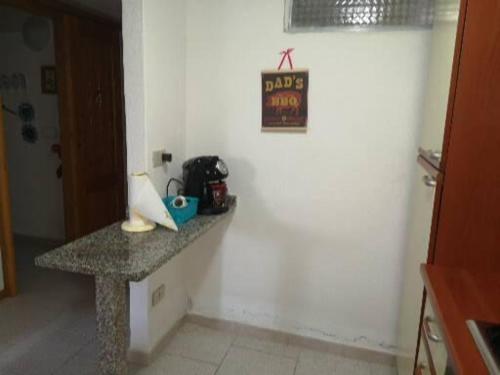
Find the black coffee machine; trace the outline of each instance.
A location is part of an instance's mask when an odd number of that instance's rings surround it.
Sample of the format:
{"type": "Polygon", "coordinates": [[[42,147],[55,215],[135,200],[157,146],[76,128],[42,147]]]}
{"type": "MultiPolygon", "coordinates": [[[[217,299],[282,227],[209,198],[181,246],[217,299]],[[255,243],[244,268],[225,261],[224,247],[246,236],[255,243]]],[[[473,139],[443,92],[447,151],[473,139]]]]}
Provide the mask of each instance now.
{"type": "Polygon", "coordinates": [[[226,202],[227,192],[227,184],[223,181],[228,175],[228,170],[224,161],[217,156],[203,156],[190,159],[183,164],[184,196],[191,196],[199,198],[198,213],[203,215],[220,214],[225,212],[229,209],[226,202]]]}

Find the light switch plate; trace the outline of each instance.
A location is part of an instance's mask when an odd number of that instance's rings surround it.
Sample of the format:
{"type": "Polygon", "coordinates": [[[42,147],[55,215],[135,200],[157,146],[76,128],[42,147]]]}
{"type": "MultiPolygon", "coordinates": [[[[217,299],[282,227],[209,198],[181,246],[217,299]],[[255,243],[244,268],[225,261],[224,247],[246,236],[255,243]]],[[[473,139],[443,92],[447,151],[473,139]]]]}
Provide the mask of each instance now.
{"type": "Polygon", "coordinates": [[[166,150],[164,149],[160,150],[153,151],[153,155],[152,158],[153,162],[153,166],[154,168],[161,167],[164,163],[162,159],[162,154],[166,153],[166,150]]]}

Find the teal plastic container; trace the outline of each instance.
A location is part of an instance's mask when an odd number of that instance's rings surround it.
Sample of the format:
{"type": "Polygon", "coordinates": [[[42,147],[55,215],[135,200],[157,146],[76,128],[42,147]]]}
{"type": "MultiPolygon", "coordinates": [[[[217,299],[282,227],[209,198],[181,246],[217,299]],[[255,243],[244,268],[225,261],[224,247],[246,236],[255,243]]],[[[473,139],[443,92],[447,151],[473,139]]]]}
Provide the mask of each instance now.
{"type": "Polygon", "coordinates": [[[176,208],[171,204],[177,196],[168,196],[162,200],[167,209],[178,227],[192,219],[197,215],[198,204],[199,198],[186,196],[187,206],[182,208],[176,208]]]}

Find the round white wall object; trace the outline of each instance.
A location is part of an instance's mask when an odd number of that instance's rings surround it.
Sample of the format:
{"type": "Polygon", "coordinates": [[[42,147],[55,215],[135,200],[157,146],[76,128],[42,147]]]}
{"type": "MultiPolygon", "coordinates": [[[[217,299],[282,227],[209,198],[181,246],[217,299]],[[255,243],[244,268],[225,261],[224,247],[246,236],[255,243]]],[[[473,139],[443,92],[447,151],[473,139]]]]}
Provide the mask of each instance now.
{"type": "Polygon", "coordinates": [[[22,33],[24,42],[26,46],[32,50],[37,52],[41,51],[47,47],[50,41],[51,35],[50,24],[47,19],[42,17],[33,16],[28,18],[27,18],[23,25],[22,33]]]}

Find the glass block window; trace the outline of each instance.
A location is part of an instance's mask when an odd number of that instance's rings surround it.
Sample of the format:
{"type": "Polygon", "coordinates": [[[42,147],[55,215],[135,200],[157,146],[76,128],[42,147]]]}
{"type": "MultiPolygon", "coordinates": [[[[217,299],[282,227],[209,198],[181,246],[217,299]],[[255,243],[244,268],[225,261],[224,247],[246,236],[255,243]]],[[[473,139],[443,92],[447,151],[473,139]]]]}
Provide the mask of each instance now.
{"type": "Polygon", "coordinates": [[[293,32],[334,28],[356,27],[361,29],[371,27],[432,27],[434,8],[434,0],[286,0],[285,31],[293,32]]]}
{"type": "Polygon", "coordinates": [[[460,0],[435,0],[434,13],[434,22],[438,21],[439,22],[458,22],[460,4],[460,0]]]}

